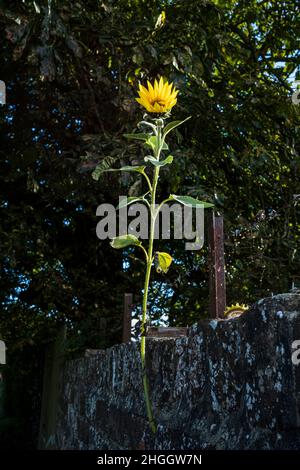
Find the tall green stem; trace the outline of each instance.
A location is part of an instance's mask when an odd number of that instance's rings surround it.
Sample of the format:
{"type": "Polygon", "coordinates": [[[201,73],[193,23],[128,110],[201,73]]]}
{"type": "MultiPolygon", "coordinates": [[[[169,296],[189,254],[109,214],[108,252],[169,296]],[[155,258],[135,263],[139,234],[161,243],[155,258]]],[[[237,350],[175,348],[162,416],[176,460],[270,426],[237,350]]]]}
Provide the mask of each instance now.
{"type": "MultiPolygon", "coordinates": [[[[154,171],[153,182],[151,193],[151,199],[150,214],[151,218],[150,233],[148,251],[148,255],[144,287],[143,303],[142,308],[142,323],[141,330],[142,334],[141,339],[141,355],[142,371],[144,394],[148,419],[152,432],[156,433],[156,424],[153,417],[152,408],[149,393],[149,385],[146,367],[146,332],[147,312],[147,308],[149,284],[153,259],[153,244],[155,228],[155,223],[157,214],[156,207],[156,192],[159,175],[159,167],[155,167],[154,171]]],[[[154,153],[155,158],[159,159],[162,145],[161,138],[161,127],[157,126],[157,144],[154,153]]]]}

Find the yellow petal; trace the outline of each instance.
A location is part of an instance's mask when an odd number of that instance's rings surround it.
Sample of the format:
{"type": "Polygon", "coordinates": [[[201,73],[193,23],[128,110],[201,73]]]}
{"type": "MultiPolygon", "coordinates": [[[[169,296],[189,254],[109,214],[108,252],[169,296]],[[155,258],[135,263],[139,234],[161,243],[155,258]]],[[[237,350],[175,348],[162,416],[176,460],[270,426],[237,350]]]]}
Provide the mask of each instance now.
{"type": "Polygon", "coordinates": [[[140,103],[143,107],[145,107],[148,112],[152,112],[152,108],[148,101],[146,101],[142,99],[137,98],[136,101],[140,103]]]}
{"type": "Polygon", "coordinates": [[[164,83],[163,78],[161,75],[159,82],[158,89],[159,94],[161,95],[164,87],[164,83]]]}
{"type": "Polygon", "coordinates": [[[177,103],[177,99],[173,100],[168,104],[168,109],[170,109],[177,103]]]}
{"type": "Polygon", "coordinates": [[[149,92],[147,91],[143,92],[145,91],[140,91],[139,94],[139,96],[144,98],[144,99],[148,100],[150,99],[149,92]]]}
{"type": "Polygon", "coordinates": [[[160,108],[161,108],[159,104],[156,102],[155,102],[153,106],[154,112],[160,113],[158,112],[160,112],[160,108]]]}
{"type": "Polygon", "coordinates": [[[139,90],[145,90],[146,89],[140,82],[139,85],[139,90]]]}
{"type": "Polygon", "coordinates": [[[178,91],[172,83],[168,83],[168,81],[164,81],[162,75],[159,80],[155,78],[153,86],[150,81],[147,81],[147,87],[142,86],[144,85],[139,84],[139,88],[138,92],[139,98],[135,98],[137,102],[147,109],[148,112],[153,113],[163,113],[171,109],[177,102],[177,98],[178,91]]]}
{"type": "Polygon", "coordinates": [[[148,89],[150,96],[154,98],[155,94],[152,84],[148,81],[147,80],[148,89]]]}
{"type": "Polygon", "coordinates": [[[161,93],[162,100],[163,99],[167,99],[169,94],[168,91],[168,86],[166,82],[163,86],[161,93]]]}
{"type": "Polygon", "coordinates": [[[172,90],[172,88],[173,84],[171,83],[167,85],[168,94],[171,94],[172,90]]]}

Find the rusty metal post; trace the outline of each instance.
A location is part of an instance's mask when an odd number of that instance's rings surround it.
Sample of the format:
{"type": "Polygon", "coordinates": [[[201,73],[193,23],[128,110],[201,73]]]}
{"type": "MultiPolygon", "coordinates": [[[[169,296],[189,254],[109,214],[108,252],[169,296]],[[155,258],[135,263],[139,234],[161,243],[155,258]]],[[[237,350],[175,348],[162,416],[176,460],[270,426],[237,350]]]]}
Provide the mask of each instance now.
{"type": "Polygon", "coordinates": [[[124,296],[124,305],[123,320],[123,324],[122,343],[126,343],[131,341],[131,322],[133,299],[133,294],[131,293],[125,293],[124,296]]]}
{"type": "Polygon", "coordinates": [[[212,209],[208,215],[208,233],[209,255],[209,302],[210,318],[223,318],[226,305],[226,296],[225,273],[224,250],[223,216],[216,215],[212,209]]]}

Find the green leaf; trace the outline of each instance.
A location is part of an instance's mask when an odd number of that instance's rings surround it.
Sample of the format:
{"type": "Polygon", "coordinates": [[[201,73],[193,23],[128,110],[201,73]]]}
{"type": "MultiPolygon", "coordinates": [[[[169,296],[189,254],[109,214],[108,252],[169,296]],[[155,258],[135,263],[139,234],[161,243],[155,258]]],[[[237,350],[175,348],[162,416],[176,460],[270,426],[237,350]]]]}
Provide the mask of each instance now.
{"type": "Polygon", "coordinates": [[[144,166],[126,166],[119,169],[114,169],[110,171],[120,171],[133,172],[144,173],[144,171],[146,167],[144,166]]]}
{"type": "Polygon", "coordinates": [[[138,201],[142,201],[144,200],[143,197],[137,197],[134,196],[130,197],[124,197],[121,201],[117,207],[117,210],[128,206],[129,205],[138,201]]]}
{"type": "Polygon", "coordinates": [[[173,121],[168,124],[167,125],[164,130],[163,137],[164,137],[172,130],[185,122],[191,118],[191,116],[190,116],[185,119],[180,121],[181,120],[173,121]]]}
{"type": "Polygon", "coordinates": [[[164,166],[168,164],[171,164],[173,160],[173,156],[169,155],[165,160],[160,161],[151,156],[147,156],[143,159],[147,162],[148,162],[152,163],[155,167],[160,167],[164,166]]]}
{"type": "Polygon", "coordinates": [[[98,181],[99,178],[103,172],[108,171],[102,167],[102,168],[99,166],[98,165],[92,173],[92,178],[97,181],[98,181]]]}
{"type": "MultiPolygon", "coordinates": [[[[157,144],[157,137],[155,136],[150,136],[145,143],[148,147],[152,148],[153,152],[156,148],[157,144]]],[[[167,150],[169,149],[168,145],[164,142],[162,148],[162,150],[167,150]]]]}
{"type": "Polygon", "coordinates": [[[201,201],[194,198],[190,196],[181,196],[173,195],[174,194],[170,195],[170,199],[174,200],[182,204],[187,206],[191,206],[196,208],[198,207],[209,208],[214,206],[214,204],[209,203],[205,201],[201,201]]]}
{"type": "Polygon", "coordinates": [[[154,150],[155,150],[155,149],[157,145],[157,138],[158,137],[154,136],[149,137],[149,135],[147,141],[146,139],[145,145],[146,145],[154,150]]]}
{"type": "Polygon", "coordinates": [[[145,166],[126,166],[116,169],[108,168],[110,169],[105,169],[96,167],[96,168],[92,174],[93,179],[98,180],[102,173],[107,172],[115,172],[120,171],[133,172],[144,173],[145,166]]]}
{"type": "Polygon", "coordinates": [[[167,273],[169,269],[172,262],[172,256],[165,252],[156,252],[155,255],[155,262],[156,270],[158,273],[163,272],[163,273],[167,273]]]}
{"type": "MultiPolygon", "coordinates": [[[[97,165],[92,174],[93,179],[98,180],[99,176],[101,175],[103,171],[109,169],[116,163],[117,159],[116,157],[109,156],[105,156],[107,157],[104,157],[98,165],[97,165]]],[[[89,155],[89,152],[87,152],[87,155],[89,155]]],[[[88,162],[86,165],[88,166],[88,162]]]]}
{"type": "Polygon", "coordinates": [[[111,246],[116,249],[122,249],[133,245],[137,246],[141,246],[142,244],[140,240],[135,236],[130,234],[125,234],[127,235],[123,235],[116,237],[114,237],[110,243],[111,246]]]}
{"type": "Polygon", "coordinates": [[[147,140],[149,137],[149,135],[145,133],[134,133],[130,134],[124,134],[124,137],[131,140],[136,140],[147,141],[147,140]]]}

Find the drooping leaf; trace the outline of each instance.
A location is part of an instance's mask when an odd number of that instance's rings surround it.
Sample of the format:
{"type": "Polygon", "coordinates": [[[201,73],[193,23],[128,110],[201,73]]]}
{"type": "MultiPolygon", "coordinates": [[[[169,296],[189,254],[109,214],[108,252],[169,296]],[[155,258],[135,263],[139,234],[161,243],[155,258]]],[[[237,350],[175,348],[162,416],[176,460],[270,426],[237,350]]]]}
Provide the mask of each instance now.
{"type": "Polygon", "coordinates": [[[170,199],[172,199],[182,204],[187,206],[191,206],[196,208],[199,207],[205,208],[209,208],[214,206],[214,204],[209,203],[205,201],[201,201],[194,198],[190,196],[180,196],[172,194],[170,195],[170,199]]]}
{"type": "Polygon", "coordinates": [[[151,156],[147,156],[143,159],[147,162],[149,162],[153,164],[154,166],[159,167],[166,166],[164,165],[171,164],[173,161],[173,156],[169,155],[166,159],[160,161],[151,156]]]}
{"type": "Polygon", "coordinates": [[[172,262],[172,256],[165,252],[156,252],[155,255],[155,264],[156,270],[158,273],[163,272],[163,273],[167,273],[169,269],[172,262]]]}
{"type": "Polygon", "coordinates": [[[126,248],[126,247],[135,245],[136,246],[141,246],[142,244],[140,240],[135,236],[130,234],[125,234],[127,235],[123,235],[116,237],[114,237],[110,243],[111,246],[116,249],[121,249],[126,248]]]}
{"type": "Polygon", "coordinates": [[[121,171],[130,172],[134,172],[143,173],[145,168],[147,167],[143,166],[126,166],[116,169],[108,168],[110,169],[104,169],[100,166],[99,168],[98,165],[92,174],[93,179],[94,179],[97,181],[102,173],[107,172],[114,172],[121,171]]]}
{"type": "Polygon", "coordinates": [[[93,179],[98,180],[98,179],[102,172],[107,170],[111,168],[116,162],[116,157],[110,156],[106,156],[100,161],[102,162],[97,165],[94,164],[98,162],[90,161],[91,159],[94,155],[90,152],[86,152],[86,156],[81,158],[84,158],[89,157],[88,161],[83,161],[80,166],[79,169],[80,172],[89,171],[94,168],[94,170],[92,174],[93,179]]]}

